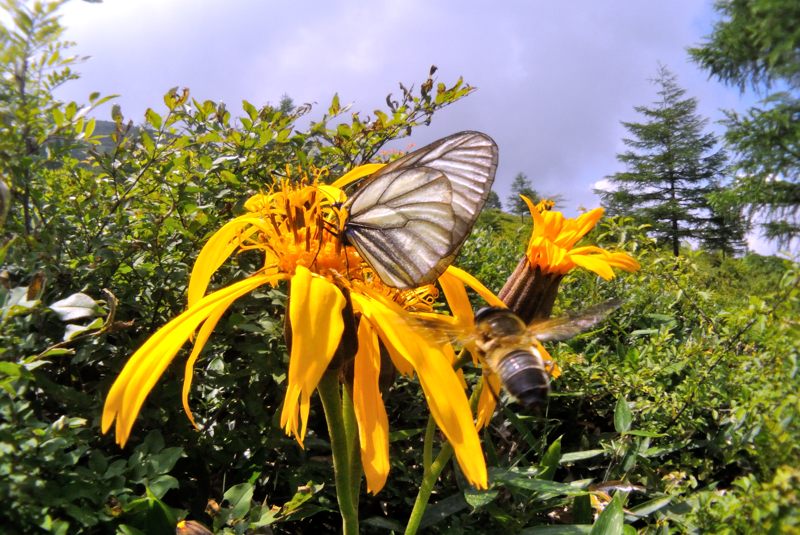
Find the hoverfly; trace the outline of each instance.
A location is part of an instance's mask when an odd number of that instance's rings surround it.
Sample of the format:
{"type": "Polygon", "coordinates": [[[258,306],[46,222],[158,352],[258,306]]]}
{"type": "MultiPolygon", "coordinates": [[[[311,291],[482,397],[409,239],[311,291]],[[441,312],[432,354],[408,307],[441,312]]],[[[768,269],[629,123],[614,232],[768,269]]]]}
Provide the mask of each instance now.
{"type": "Polygon", "coordinates": [[[384,284],[399,289],[411,288],[430,283],[437,279],[453,261],[473,226],[489,194],[498,163],[498,147],[491,138],[479,132],[466,131],[448,136],[395,160],[359,183],[359,187],[344,205],[348,215],[342,228],[342,242],[353,246],[372,268],[384,284]]]}
{"type": "Polygon", "coordinates": [[[538,406],[546,401],[549,391],[549,370],[539,349],[541,342],[566,340],[593,327],[602,321],[621,304],[621,300],[610,300],[584,310],[578,314],[547,320],[526,325],[522,319],[509,309],[490,307],[480,309],[475,315],[475,332],[471,337],[472,343],[467,346],[476,350],[478,355],[499,378],[508,394],[526,408],[538,406]]]}

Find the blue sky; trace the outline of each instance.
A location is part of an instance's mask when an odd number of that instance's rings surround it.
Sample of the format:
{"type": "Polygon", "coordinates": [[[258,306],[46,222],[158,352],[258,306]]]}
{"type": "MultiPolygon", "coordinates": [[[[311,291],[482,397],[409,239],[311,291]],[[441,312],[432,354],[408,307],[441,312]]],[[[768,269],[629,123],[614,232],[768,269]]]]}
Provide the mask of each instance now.
{"type": "MultiPolygon", "coordinates": [[[[359,2],[355,0],[307,1],[106,0],[100,4],[72,1],[62,11],[67,39],[77,41],[76,52],[92,57],[78,68],[83,77],[62,89],[60,97],[84,102],[91,91],[119,94],[124,115],[140,121],[147,107],[162,108],[162,94],[174,86],[189,87],[194,98],[224,101],[233,112],[244,98],[254,104],[275,103],[286,93],[298,104],[310,102],[325,110],[334,93],[364,114],[383,107],[386,94],[398,91],[398,82],[420,85],[432,64],[438,65],[437,79],[450,85],[460,75],[479,91],[438,114],[430,127],[419,129],[399,146],[421,145],[462,129],[480,130],[494,137],[500,148],[500,163],[495,188],[504,203],[515,174],[523,171],[541,194],[561,194],[566,200],[561,208],[569,215],[600,204],[591,188],[606,176],[623,169],[615,160],[626,132],[619,121],[638,120],[633,106],[653,103],[656,89],[650,82],[660,61],[677,75],[679,84],[699,100],[699,112],[710,120],[709,128],[722,131],[715,123],[723,117],[722,109],[744,109],[753,99],[715,81],[689,61],[685,47],[700,43],[711,31],[715,15],[711,1],[574,0],[568,3],[533,1],[483,2],[468,0],[359,2]]],[[[110,107],[97,114],[101,118],[110,116],[110,107]]]]}

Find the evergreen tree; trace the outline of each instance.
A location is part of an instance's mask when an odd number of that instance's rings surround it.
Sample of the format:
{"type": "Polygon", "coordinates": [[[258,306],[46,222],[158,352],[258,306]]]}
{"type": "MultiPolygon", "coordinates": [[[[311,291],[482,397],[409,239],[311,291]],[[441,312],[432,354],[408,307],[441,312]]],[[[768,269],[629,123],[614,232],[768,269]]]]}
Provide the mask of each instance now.
{"type": "Polygon", "coordinates": [[[486,201],[484,205],[484,209],[493,209],[502,210],[502,205],[498,194],[494,190],[490,190],[486,201]]]}
{"type": "Polygon", "coordinates": [[[523,195],[535,203],[539,201],[539,195],[533,188],[532,182],[524,173],[520,172],[515,177],[511,186],[511,193],[507,200],[507,205],[509,212],[519,215],[522,217],[528,212],[528,208],[519,195],[523,195]]]}
{"type": "Polygon", "coordinates": [[[741,114],[731,111],[727,112],[726,139],[737,155],[736,165],[740,172],[735,184],[737,195],[727,197],[741,207],[746,207],[749,217],[760,213],[760,219],[766,219],[764,225],[765,235],[785,246],[800,238],[800,113],[800,3],[796,0],[718,0],[714,6],[723,19],[715,24],[713,31],[706,42],[689,50],[694,60],[722,81],[744,90],[749,86],[764,94],[777,85],[781,90],[766,95],[760,104],[741,114]]]}
{"type": "Polygon", "coordinates": [[[721,252],[725,256],[732,256],[743,253],[747,250],[746,236],[751,227],[742,213],[741,207],[726,200],[731,193],[730,188],[716,188],[709,196],[711,200],[710,207],[710,216],[702,240],[703,247],[708,250],[721,252]]]}
{"type": "Polygon", "coordinates": [[[597,191],[610,214],[631,215],[652,226],[651,232],[658,240],[669,244],[675,256],[679,254],[680,239],[690,238],[702,240],[707,237],[710,215],[708,195],[713,192],[725,166],[726,157],[723,149],[715,150],[717,140],[713,133],[703,133],[707,120],[696,114],[697,99],[684,97],[686,91],[678,86],[674,75],[662,65],[654,82],[658,87],[659,98],[652,107],[638,106],[634,109],[646,118],[646,122],[622,122],[632,136],[623,140],[629,149],[616,157],[628,169],[608,177],[613,189],[607,191],[597,191]]]}

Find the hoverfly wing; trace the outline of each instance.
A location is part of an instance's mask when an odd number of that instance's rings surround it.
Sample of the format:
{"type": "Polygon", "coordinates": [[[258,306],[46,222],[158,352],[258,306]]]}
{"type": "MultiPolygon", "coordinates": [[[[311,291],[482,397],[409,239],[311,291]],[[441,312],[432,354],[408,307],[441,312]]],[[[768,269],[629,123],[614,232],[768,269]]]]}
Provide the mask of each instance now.
{"type": "Polygon", "coordinates": [[[623,303],[618,299],[612,299],[588,308],[576,314],[533,323],[528,327],[532,333],[540,342],[557,341],[564,341],[590,329],[601,322],[623,303]]]}
{"type": "Polygon", "coordinates": [[[482,209],[492,185],[497,166],[498,150],[493,140],[484,134],[476,132],[463,132],[446,137],[390,163],[367,179],[345,205],[349,214],[344,226],[344,235],[363,255],[385,284],[399,288],[408,288],[432,282],[452,263],[482,209]],[[442,179],[448,186],[436,183],[442,179]]]}

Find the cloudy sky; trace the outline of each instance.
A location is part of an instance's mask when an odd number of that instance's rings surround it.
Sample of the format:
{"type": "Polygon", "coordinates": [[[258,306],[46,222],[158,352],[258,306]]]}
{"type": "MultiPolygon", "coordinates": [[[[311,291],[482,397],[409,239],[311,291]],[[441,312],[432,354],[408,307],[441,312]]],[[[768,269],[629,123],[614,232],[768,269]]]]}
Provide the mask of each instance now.
{"type": "MultiPolygon", "coordinates": [[[[276,103],[287,93],[297,103],[318,103],[320,115],[334,93],[364,114],[383,107],[386,94],[398,91],[398,82],[418,86],[435,63],[438,80],[450,85],[460,76],[479,89],[471,96],[437,114],[431,127],[415,130],[412,141],[418,147],[450,133],[467,129],[486,131],[500,146],[500,163],[495,188],[504,203],[516,173],[525,172],[540,194],[561,194],[566,200],[561,208],[569,214],[600,204],[591,187],[604,177],[622,169],[614,156],[624,148],[622,120],[638,120],[633,106],[653,103],[656,89],[650,81],[661,62],[673,71],[688,94],[699,99],[699,111],[716,131],[724,108],[742,109],[753,99],[710,79],[687,58],[686,47],[699,43],[710,33],[715,17],[711,0],[673,0],[666,2],[631,0],[551,2],[528,0],[496,2],[442,0],[433,2],[417,0],[299,2],[256,0],[105,0],[100,4],[72,1],[63,10],[62,22],[67,28],[66,38],[77,42],[76,52],[92,57],[79,68],[83,78],[66,86],[59,96],[84,102],[91,91],[121,95],[118,101],[127,117],[142,119],[146,107],[163,108],[162,96],[171,86],[189,87],[194,98],[224,101],[232,111],[245,99],[255,104],[276,103]]],[[[101,119],[110,116],[110,106],[99,114],[101,119]]]]}

